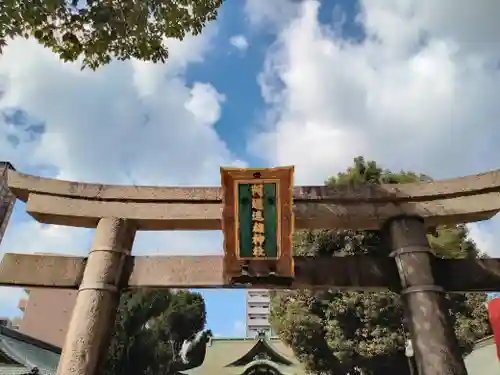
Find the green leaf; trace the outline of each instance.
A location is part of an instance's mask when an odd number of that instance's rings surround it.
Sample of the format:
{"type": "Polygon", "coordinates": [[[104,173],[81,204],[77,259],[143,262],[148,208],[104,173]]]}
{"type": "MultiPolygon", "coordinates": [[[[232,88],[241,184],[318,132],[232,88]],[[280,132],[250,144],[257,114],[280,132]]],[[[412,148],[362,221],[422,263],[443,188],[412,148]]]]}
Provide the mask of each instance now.
{"type": "Polygon", "coordinates": [[[203,347],[211,333],[207,330],[200,337],[195,336],[203,330],[206,322],[206,313],[203,299],[200,294],[186,291],[178,291],[141,289],[122,294],[114,327],[114,331],[104,368],[104,375],[155,374],[171,374],[182,368],[188,368],[196,366],[203,358],[203,347]],[[193,341],[197,337],[198,339],[187,354],[191,364],[185,364],[180,359],[180,352],[184,341],[193,341]]]}
{"type": "Polygon", "coordinates": [[[0,47],[4,47],[7,38],[23,37],[28,38],[32,35],[42,44],[56,52],[63,61],[74,61],[82,57],[82,68],[88,67],[94,69],[107,64],[113,59],[122,61],[134,58],[145,61],[164,62],[168,57],[168,50],[162,43],[165,38],[175,38],[181,40],[189,33],[198,34],[208,23],[216,18],[221,1],[213,0],[153,1],[117,0],[105,1],[88,0],[83,4],[76,0],[67,1],[55,0],[36,1],[30,0],[5,0],[0,15],[0,37],[3,43],[0,47]],[[47,35],[49,30],[64,36],[61,40],[47,35]],[[191,14],[187,11],[188,7],[194,10],[191,14]]]}

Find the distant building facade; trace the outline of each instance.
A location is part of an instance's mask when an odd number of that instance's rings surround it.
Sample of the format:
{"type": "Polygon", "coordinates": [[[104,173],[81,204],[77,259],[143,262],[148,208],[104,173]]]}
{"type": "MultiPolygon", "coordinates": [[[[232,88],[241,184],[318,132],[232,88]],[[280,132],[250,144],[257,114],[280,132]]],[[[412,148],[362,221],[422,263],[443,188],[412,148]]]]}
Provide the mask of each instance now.
{"type": "MultiPolygon", "coordinates": [[[[20,300],[17,307],[23,312],[22,316],[14,322],[13,327],[21,332],[37,339],[59,347],[63,345],[64,340],[74,306],[76,301],[77,291],[71,290],[47,289],[38,289],[26,290],[28,296],[20,300]]],[[[268,290],[248,290],[246,293],[246,337],[254,338],[260,333],[265,333],[268,337],[273,335],[269,321],[270,307],[270,296],[268,290]]]]}
{"type": "Polygon", "coordinates": [[[251,338],[255,337],[260,332],[264,333],[268,336],[272,336],[271,326],[269,321],[270,311],[270,295],[268,290],[257,289],[246,290],[246,336],[251,338]]]}
{"type": "Polygon", "coordinates": [[[77,291],[71,290],[49,289],[37,289],[26,290],[28,297],[20,300],[18,304],[19,309],[23,312],[22,316],[16,323],[18,331],[34,338],[48,343],[58,347],[62,347],[74,306],[76,301],[77,291]]]}
{"type": "Polygon", "coordinates": [[[7,171],[15,168],[8,162],[0,161],[0,243],[1,243],[6,229],[16,201],[15,197],[10,191],[7,184],[7,171]]]}

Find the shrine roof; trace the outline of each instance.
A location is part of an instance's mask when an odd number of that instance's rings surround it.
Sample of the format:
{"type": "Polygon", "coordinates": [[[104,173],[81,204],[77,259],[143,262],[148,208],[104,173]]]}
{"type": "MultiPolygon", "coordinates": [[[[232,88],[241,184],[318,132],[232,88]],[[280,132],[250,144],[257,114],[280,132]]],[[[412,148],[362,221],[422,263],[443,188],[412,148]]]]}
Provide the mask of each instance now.
{"type": "Polygon", "coordinates": [[[306,374],[304,367],[296,360],[292,350],[283,343],[278,338],[212,338],[207,345],[206,356],[201,366],[185,371],[181,374],[190,375],[216,374],[223,375],[240,375],[246,373],[255,366],[264,366],[273,370],[273,372],[285,375],[301,375],[306,374]]]}
{"type": "Polygon", "coordinates": [[[0,325],[0,375],[12,375],[35,374],[37,368],[40,375],[51,375],[55,373],[59,361],[61,350],[57,347],[33,338],[29,336],[0,325]]]}
{"type": "Polygon", "coordinates": [[[500,372],[500,361],[497,355],[497,350],[493,336],[490,336],[477,342],[472,352],[465,357],[465,364],[469,375],[498,375],[500,372]]]}

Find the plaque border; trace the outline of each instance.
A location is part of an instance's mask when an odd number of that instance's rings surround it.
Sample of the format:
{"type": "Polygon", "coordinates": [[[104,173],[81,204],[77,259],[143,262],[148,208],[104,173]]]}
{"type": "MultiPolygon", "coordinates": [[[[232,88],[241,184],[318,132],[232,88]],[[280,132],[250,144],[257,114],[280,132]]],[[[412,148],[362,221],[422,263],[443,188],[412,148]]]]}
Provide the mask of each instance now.
{"type": "Polygon", "coordinates": [[[292,239],[294,227],[293,202],[293,188],[294,166],[289,166],[269,168],[243,168],[221,167],[222,207],[221,228],[224,235],[224,271],[226,280],[226,276],[238,275],[241,271],[242,264],[247,261],[271,261],[276,262],[276,272],[282,276],[293,276],[293,258],[292,239]],[[237,194],[236,186],[240,183],[258,183],[266,180],[279,181],[278,205],[277,209],[279,213],[277,223],[280,229],[280,235],[277,242],[279,251],[279,258],[238,258],[237,229],[238,229],[237,194]],[[259,179],[252,176],[256,173],[260,173],[259,179]]]}

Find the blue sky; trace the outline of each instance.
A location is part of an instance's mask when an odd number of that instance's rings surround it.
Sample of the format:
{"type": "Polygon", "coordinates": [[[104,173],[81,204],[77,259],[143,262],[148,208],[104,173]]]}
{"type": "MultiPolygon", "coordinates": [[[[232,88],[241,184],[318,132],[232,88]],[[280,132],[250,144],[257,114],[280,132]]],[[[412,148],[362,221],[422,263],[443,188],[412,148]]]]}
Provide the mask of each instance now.
{"type": "MultiPolygon", "coordinates": [[[[496,67],[500,58],[497,39],[500,29],[496,19],[500,2],[479,8],[465,1],[459,6],[452,0],[434,1],[333,1],[329,2],[274,0],[226,1],[218,20],[197,37],[188,37],[181,43],[171,42],[171,58],[165,66],[135,62],[113,63],[95,72],[80,72],[78,64],[64,64],[31,40],[12,40],[0,60],[0,160],[9,160],[24,173],[74,180],[122,184],[183,185],[219,185],[219,166],[240,165],[256,166],[295,165],[297,184],[314,184],[347,167],[355,156],[362,155],[377,160],[386,168],[415,170],[441,179],[498,168],[500,129],[490,120],[500,117],[497,101],[500,76],[496,67]]],[[[40,226],[24,213],[24,205],[19,203],[0,249],[4,252],[47,252],[85,254],[91,243],[92,230],[40,226]]],[[[222,252],[221,233],[140,233],[134,248],[135,254],[210,254],[222,252]]],[[[246,300],[242,291],[211,290],[204,293],[208,314],[208,329],[225,336],[242,335],[246,300]]],[[[500,254],[495,246],[500,232],[499,219],[471,226],[472,236],[484,251],[500,254]]],[[[16,315],[20,292],[7,289],[0,290],[0,315],[16,315]]]]}

